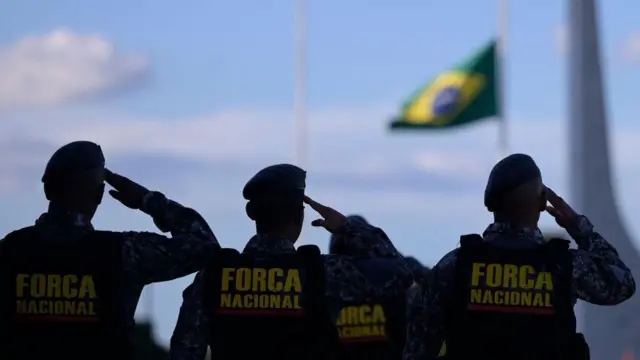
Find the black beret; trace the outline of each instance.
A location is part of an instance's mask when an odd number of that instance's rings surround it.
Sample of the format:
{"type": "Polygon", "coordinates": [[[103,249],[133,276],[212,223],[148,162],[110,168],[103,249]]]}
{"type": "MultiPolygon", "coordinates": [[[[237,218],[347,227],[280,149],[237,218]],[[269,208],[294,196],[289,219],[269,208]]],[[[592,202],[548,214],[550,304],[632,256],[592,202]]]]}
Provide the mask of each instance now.
{"type": "Polygon", "coordinates": [[[270,198],[281,198],[290,197],[298,199],[301,201],[303,196],[306,185],[306,172],[297,166],[289,164],[279,164],[270,166],[261,170],[248,181],[243,190],[243,197],[247,200],[251,201],[270,198]]]}
{"type": "Polygon", "coordinates": [[[530,156],[523,154],[512,154],[503,159],[496,164],[491,171],[485,191],[484,202],[489,211],[495,211],[504,197],[512,192],[522,185],[533,180],[541,177],[541,171],[534,161],[530,156]]]}
{"type": "Polygon", "coordinates": [[[89,141],[76,141],[65,145],[58,149],[51,157],[46,166],[42,179],[43,182],[59,176],[66,176],[78,172],[104,167],[105,163],[104,155],[99,145],[89,141]]]}

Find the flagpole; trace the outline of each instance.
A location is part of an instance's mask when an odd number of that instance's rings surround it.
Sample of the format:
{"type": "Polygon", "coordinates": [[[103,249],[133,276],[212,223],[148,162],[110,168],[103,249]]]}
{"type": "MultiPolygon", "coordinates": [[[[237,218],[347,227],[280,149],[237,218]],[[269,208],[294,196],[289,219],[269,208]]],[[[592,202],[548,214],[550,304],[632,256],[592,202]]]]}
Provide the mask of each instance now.
{"type": "MultiPolygon", "coordinates": [[[[307,108],[307,0],[295,0],[294,21],[294,92],[293,96],[294,130],[294,155],[296,165],[302,168],[307,167],[308,139],[307,108]]],[[[301,244],[303,239],[300,238],[297,244],[301,244]]]]}
{"type": "Polygon", "coordinates": [[[307,0],[296,0],[295,5],[294,20],[295,24],[294,35],[294,90],[294,119],[295,133],[294,137],[295,145],[295,161],[298,166],[303,167],[307,165],[308,140],[307,119],[307,16],[307,0]]]}
{"type": "Polygon", "coordinates": [[[508,155],[510,151],[508,117],[506,102],[506,63],[505,59],[508,28],[509,23],[508,0],[498,0],[498,34],[497,41],[496,68],[498,80],[498,98],[500,113],[498,139],[499,150],[502,156],[508,155]]]}

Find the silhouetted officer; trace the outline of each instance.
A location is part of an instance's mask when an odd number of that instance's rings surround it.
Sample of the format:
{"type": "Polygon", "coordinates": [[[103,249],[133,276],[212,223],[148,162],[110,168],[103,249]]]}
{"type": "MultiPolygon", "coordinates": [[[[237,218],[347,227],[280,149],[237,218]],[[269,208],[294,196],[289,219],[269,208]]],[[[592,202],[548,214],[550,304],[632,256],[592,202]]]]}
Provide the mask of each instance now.
{"type": "MultiPolygon", "coordinates": [[[[243,194],[248,201],[246,208],[247,215],[255,221],[257,234],[250,239],[241,255],[215,262],[203,272],[198,273],[193,283],[185,291],[179,318],[171,342],[171,360],[203,360],[209,344],[213,358],[220,359],[270,358],[287,359],[323,359],[331,357],[337,349],[337,335],[334,322],[339,315],[339,304],[349,301],[377,296],[384,292],[399,293],[411,284],[412,278],[403,259],[383,231],[355,218],[347,218],[335,210],[315,202],[304,194],[306,173],[294,165],[283,164],[268,167],[257,173],[245,186],[243,194]],[[318,247],[300,247],[297,252],[294,245],[301,232],[304,215],[304,202],[323,217],[311,223],[347,238],[355,256],[364,259],[382,257],[388,258],[389,264],[405,270],[387,283],[381,284],[368,280],[350,258],[342,255],[319,255],[318,247]]],[[[354,319],[360,323],[367,319],[354,319]]]]}
{"type": "Polygon", "coordinates": [[[131,355],[134,314],[143,287],[148,284],[178,278],[203,268],[219,244],[206,223],[198,213],[109,170],[104,168],[105,160],[100,147],[93,142],[77,141],[63,146],[54,153],[47,165],[42,179],[49,208],[33,225],[14,231],[5,237],[0,250],[0,329],[0,359],[32,359],[50,357],[73,359],[127,359],[131,355]],[[138,209],[150,215],[161,230],[172,232],[172,238],[150,232],[114,232],[93,230],[91,220],[103,197],[105,181],[114,188],[108,192],[112,197],[131,209],[138,209]]]}
{"type": "MultiPolygon", "coordinates": [[[[379,360],[396,360],[401,358],[406,336],[406,328],[405,313],[407,292],[403,291],[387,292],[383,291],[375,296],[368,294],[362,298],[352,299],[338,303],[339,315],[335,323],[339,333],[341,348],[341,358],[345,360],[358,360],[362,359],[379,360]],[[363,315],[354,317],[354,314],[363,315]]],[[[354,256],[351,261],[367,279],[378,287],[383,288],[388,284],[392,284],[405,275],[405,270],[398,267],[395,258],[376,257],[372,258],[358,258],[349,241],[338,234],[331,234],[329,249],[331,255],[354,256]]],[[[406,262],[414,277],[414,281],[421,281],[424,273],[428,270],[413,257],[405,257],[406,262]]],[[[350,215],[347,219],[355,219],[364,223],[368,222],[360,215],[350,215]]]]}
{"type": "Polygon", "coordinates": [[[578,214],[556,194],[542,183],[541,172],[531,157],[523,154],[513,154],[500,161],[491,171],[485,194],[485,204],[495,218],[482,235],[465,235],[461,237],[461,247],[444,256],[431,272],[422,293],[409,304],[408,337],[403,359],[435,359],[446,339],[446,357],[454,359],[483,358],[500,359],[584,359],[589,353],[583,338],[577,334],[573,306],[577,299],[600,305],[616,305],[630,298],[635,291],[635,281],[628,267],[622,262],[613,246],[596,233],[587,218],[578,214]],[[578,246],[578,250],[570,250],[567,242],[559,239],[546,242],[537,225],[541,213],[545,211],[554,217],[557,223],[569,233],[578,246]]]}

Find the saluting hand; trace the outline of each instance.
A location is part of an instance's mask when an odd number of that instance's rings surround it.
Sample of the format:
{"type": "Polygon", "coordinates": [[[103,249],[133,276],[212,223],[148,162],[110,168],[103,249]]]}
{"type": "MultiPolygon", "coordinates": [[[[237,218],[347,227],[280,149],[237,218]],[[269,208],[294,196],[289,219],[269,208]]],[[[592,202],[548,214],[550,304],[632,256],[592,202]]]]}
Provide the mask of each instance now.
{"type": "Polygon", "coordinates": [[[340,231],[346,218],[344,215],[334,209],[321,204],[315,201],[309,197],[305,196],[303,201],[307,204],[323,218],[312,221],[311,225],[315,227],[323,227],[330,232],[333,233],[340,231]]]}
{"type": "Polygon", "coordinates": [[[109,194],[124,205],[132,209],[140,209],[144,198],[149,192],[149,190],[137,183],[121,175],[114,173],[107,169],[105,169],[105,181],[115,189],[109,190],[109,194]]]}
{"type": "Polygon", "coordinates": [[[550,188],[546,187],[546,194],[547,200],[551,206],[546,206],[546,210],[549,214],[555,218],[557,224],[565,229],[571,226],[578,215],[567,203],[550,188]]]}

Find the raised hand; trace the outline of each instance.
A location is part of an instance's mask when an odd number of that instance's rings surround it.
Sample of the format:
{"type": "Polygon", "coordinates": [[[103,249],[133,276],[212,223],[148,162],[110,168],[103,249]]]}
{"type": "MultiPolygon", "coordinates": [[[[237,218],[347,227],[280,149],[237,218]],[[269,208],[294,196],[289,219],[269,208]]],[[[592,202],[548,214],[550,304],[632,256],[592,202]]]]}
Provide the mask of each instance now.
{"type": "Polygon", "coordinates": [[[570,227],[573,223],[578,214],[559,196],[551,189],[547,187],[546,190],[546,194],[547,200],[550,205],[546,205],[546,210],[550,215],[554,217],[558,225],[564,228],[570,227]]]}
{"type": "Polygon", "coordinates": [[[121,175],[114,173],[107,169],[105,169],[105,180],[113,189],[109,191],[110,196],[122,203],[124,205],[132,209],[140,209],[144,198],[149,192],[149,190],[137,183],[121,175]]]}
{"type": "Polygon", "coordinates": [[[306,195],[303,201],[322,217],[311,222],[312,226],[317,227],[323,227],[330,232],[333,233],[340,231],[343,225],[346,218],[344,215],[334,209],[321,204],[306,195]]]}

